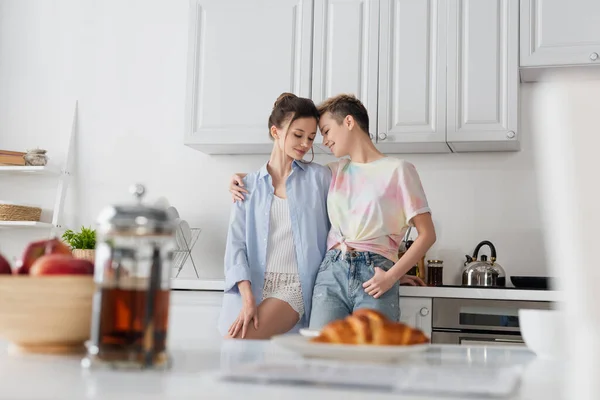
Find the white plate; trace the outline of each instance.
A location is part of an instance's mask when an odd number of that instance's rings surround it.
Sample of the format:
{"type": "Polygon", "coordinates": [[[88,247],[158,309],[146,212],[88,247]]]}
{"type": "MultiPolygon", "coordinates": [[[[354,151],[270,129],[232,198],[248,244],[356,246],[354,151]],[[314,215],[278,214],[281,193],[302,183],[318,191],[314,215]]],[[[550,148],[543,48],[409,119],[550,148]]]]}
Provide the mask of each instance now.
{"type": "Polygon", "coordinates": [[[306,337],[310,338],[319,336],[320,332],[321,331],[316,330],[312,330],[304,328],[303,328],[299,330],[299,334],[305,337],[306,337]]]}
{"type": "Polygon", "coordinates": [[[159,208],[161,208],[167,210],[167,214],[169,214],[168,210],[167,209],[169,208],[170,204],[167,198],[165,197],[159,197],[154,203],[154,207],[159,208]]]}
{"type": "Polygon", "coordinates": [[[175,236],[177,244],[179,250],[187,250],[191,246],[191,242],[192,236],[190,227],[187,221],[178,218],[175,220],[176,232],[176,236],[175,236]]]}
{"type": "Polygon", "coordinates": [[[178,249],[185,249],[185,245],[183,239],[183,235],[179,227],[181,220],[178,218],[176,218],[174,223],[175,227],[175,237],[178,249]]]}
{"type": "Polygon", "coordinates": [[[427,344],[404,346],[355,345],[319,343],[314,343],[310,342],[311,338],[296,334],[287,334],[273,337],[272,341],[282,347],[295,352],[305,357],[310,358],[333,359],[337,360],[371,362],[390,362],[409,357],[416,353],[426,351],[431,345],[427,344]]]}
{"type": "Polygon", "coordinates": [[[183,240],[181,249],[187,249],[190,245],[191,247],[191,240],[192,236],[190,227],[188,222],[184,220],[180,220],[178,229],[182,235],[182,240],[183,240]]]}
{"type": "Polygon", "coordinates": [[[166,210],[167,215],[168,215],[173,219],[179,219],[180,216],[176,208],[172,206],[169,206],[166,210]]]}

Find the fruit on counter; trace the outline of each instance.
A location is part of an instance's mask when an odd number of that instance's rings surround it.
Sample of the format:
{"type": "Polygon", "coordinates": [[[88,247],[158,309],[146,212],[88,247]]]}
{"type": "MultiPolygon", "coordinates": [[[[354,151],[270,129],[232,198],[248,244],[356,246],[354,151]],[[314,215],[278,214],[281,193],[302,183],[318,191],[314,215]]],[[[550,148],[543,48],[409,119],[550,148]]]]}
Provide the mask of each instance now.
{"type": "Polygon", "coordinates": [[[0,275],[3,274],[12,274],[12,270],[10,265],[6,259],[0,254],[0,275]]]}
{"type": "Polygon", "coordinates": [[[41,257],[45,255],[58,254],[67,255],[71,255],[71,249],[57,238],[42,240],[29,243],[25,249],[21,259],[17,266],[16,273],[19,274],[28,274],[33,264],[41,257]]]}
{"type": "Polygon", "coordinates": [[[38,275],[92,275],[94,271],[94,264],[88,260],[75,258],[70,255],[60,254],[50,254],[39,257],[33,264],[30,269],[29,274],[34,276],[38,275]]]}

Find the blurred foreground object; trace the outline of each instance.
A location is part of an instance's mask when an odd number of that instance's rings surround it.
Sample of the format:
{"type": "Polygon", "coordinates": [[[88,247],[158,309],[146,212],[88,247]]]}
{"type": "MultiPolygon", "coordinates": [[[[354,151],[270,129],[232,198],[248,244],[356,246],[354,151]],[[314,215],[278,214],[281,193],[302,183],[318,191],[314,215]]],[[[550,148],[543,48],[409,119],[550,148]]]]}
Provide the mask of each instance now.
{"type": "Polygon", "coordinates": [[[565,356],[564,370],[566,386],[563,390],[562,398],[587,400],[600,399],[600,292],[597,286],[600,274],[595,262],[599,235],[600,214],[598,210],[599,172],[597,157],[600,146],[600,81],[569,81],[538,84],[532,86],[531,109],[531,123],[534,151],[539,183],[538,190],[547,256],[551,275],[556,276],[556,289],[563,291],[565,301],[559,306],[564,309],[563,325],[566,334],[562,343],[565,356]]]}

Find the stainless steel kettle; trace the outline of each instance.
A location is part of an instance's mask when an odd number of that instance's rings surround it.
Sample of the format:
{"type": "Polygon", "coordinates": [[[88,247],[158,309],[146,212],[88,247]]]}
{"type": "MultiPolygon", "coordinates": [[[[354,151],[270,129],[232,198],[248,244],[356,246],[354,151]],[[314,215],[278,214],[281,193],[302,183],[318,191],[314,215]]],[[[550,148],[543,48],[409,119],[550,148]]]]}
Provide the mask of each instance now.
{"type": "Polygon", "coordinates": [[[495,247],[491,242],[486,240],[479,243],[476,247],[473,256],[466,255],[466,259],[462,273],[462,286],[468,286],[493,287],[505,287],[506,283],[506,275],[504,269],[496,261],[496,251],[495,247]],[[486,255],[482,255],[480,261],[477,260],[480,248],[487,245],[490,249],[491,255],[489,262],[486,255]]]}

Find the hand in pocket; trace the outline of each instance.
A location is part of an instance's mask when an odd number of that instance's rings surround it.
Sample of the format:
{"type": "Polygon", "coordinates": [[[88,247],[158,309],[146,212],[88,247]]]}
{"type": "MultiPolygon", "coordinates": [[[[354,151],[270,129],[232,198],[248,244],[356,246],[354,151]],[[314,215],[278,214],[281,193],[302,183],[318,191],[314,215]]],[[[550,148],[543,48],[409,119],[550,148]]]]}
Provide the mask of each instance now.
{"type": "Polygon", "coordinates": [[[374,298],[378,298],[387,292],[394,284],[395,280],[390,273],[378,267],[374,267],[374,276],[363,284],[363,287],[366,293],[374,298]]]}

